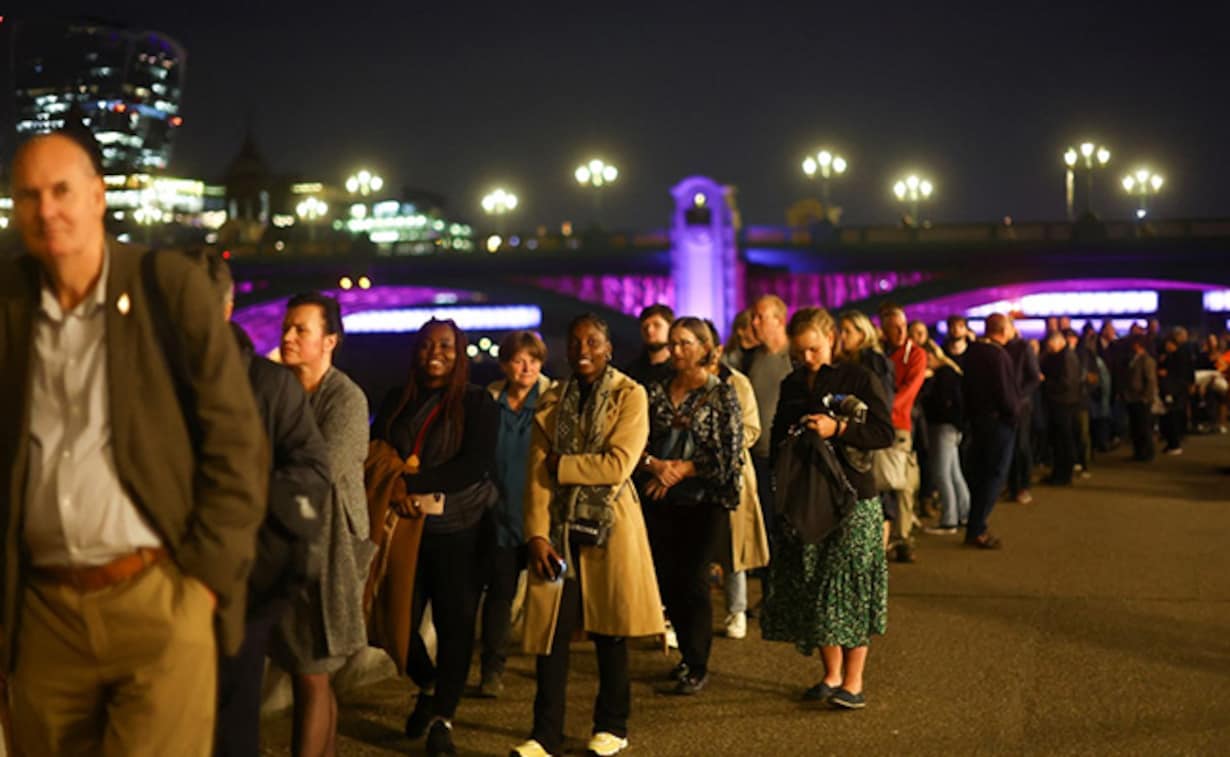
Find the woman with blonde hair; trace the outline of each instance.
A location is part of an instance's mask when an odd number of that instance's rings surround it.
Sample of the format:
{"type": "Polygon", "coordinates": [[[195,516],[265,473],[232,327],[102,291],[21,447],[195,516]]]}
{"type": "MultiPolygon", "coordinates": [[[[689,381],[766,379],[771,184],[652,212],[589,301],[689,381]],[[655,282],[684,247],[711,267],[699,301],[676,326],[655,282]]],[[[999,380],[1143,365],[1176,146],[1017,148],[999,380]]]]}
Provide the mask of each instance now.
{"type": "Polygon", "coordinates": [[[928,359],[928,367],[933,373],[929,390],[921,401],[928,428],[933,481],[940,494],[940,520],[937,526],[924,528],[925,533],[940,534],[955,534],[968,518],[970,505],[970,493],[961,468],[959,450],[964,422],[964,410],[961,368],[932,341],[924,349],[928,359]]]}
{"type": "MultiPolygon", "coordinates": [[[[765,640],[791,641],[803,655],[820,650],[825,677],[803,694],[804,701],[822,701],[836,708],[857,709],[864,707],[863,678],[870,635],[885,633],[887,616],[887,565],[882,543],[881,509],[870,470],[861,460],[864,451],[889,447],[893,440],[889,406],[879,382],[863,366],[848,361],[833,362],[838,333],[831,315],[821,308],[803,308],[791,318],[788,331],[797,367],[782,383],[781,395],[772,426],[772,448],[776,454],[788,438],[814,434],[833,448],[837,464],[831,469],[815,453],[808,458],[806,475],[841,480],[854,491],[852,508],[839,514],[835,527],[817,542],[807,540],[788,518],[782,518],[776,550],[769,568],[769,591],[764,603],[762,630],[765,640]],[[838,418],[828,409],[837,397],[843,409],[852,395],[862,409],[838,418]]],[[[795,482],[779,481],[779,487],[795,488],[795,482]]]]}

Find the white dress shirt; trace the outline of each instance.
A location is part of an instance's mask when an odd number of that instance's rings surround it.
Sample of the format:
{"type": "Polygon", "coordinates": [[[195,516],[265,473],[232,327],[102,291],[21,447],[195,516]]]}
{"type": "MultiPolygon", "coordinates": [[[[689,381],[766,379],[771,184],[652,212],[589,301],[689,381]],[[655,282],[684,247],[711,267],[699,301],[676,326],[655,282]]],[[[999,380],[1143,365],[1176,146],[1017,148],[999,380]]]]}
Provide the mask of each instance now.
{"type": "Polygon", "coordinates": [[[161,547],[161,540],[144,519],[119,481],[112,450],[106,339],[106,281],[110,259],[105,252],[102,273],[93,293],[75,308],[65,314],[50,286],[45,281],[34,320],[29,464],[25,504],[24,536],[35,566],[103,564],[143,547],[161,547]]]}

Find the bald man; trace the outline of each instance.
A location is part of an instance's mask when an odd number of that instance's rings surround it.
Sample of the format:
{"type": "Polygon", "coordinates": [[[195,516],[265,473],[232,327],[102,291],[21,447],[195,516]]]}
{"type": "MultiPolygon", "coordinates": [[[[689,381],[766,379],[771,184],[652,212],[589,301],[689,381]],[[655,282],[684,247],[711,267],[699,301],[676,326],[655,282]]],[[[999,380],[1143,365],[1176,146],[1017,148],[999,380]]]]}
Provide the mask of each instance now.
{"type": "Polygon", "coordinates": [[[1019,397],[1015,366],[1004,346],[1012,338],[1013,328],[1007,315],[996,313],[987,318],[985,337],[969,346],[962,361],[965,410],[971,426],[971,453],[969,461],[971,505],[965,541],[968,546],[984,549],[998,549],[1001,541],[988,530],[987,521],[1006,480],[1011,461],[1021,403],[1019,397]]]}
{"type": "Polygon", "coordinates": [[[264,504],[269,457],[254,400],[248,390],[238,351],[204,273],[181,255],[158,256],[148,291],[142,273],[143,251],[115,242],[104,234],[105,197],[92,137],[62,133],[32,138],[18,149],[12,169],[14,215],[26,255],[0,265],[0,474],[0,526],[3,536],[3,582],[0,586],[0,670],[11,680],[9,695],[18,750],[27,755],[209,755],[212,748],[218,646],[233,654],[242,638],[245,587],[264,504]],[[165,359],[146,292],[161,290],[181,354],[165,359]],[[184,403],[169,365],[183,363],[184,403]]]}

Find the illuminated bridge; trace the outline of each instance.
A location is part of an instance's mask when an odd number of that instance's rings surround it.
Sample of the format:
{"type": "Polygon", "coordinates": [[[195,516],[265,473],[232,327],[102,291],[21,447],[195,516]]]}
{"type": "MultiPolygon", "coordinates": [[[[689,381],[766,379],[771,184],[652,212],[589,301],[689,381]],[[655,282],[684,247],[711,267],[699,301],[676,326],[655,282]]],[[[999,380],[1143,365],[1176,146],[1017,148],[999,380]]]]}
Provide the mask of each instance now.
{"type": "MultiPolygon", "coordinates": [[[[1126,322],[1155,315],[1165,322],[1224,327],[1230,299],[1230,220],[1161,221],[1146,227],[1117,222],[1086,228],[1066,223],[952,225],[918,229],[886,227],[792,229],[750,226],[733,234],[734,272],[722,273],[729,300],[704,312],[725,328],[732,313],[762,293],[778,294],[792,307],[818,304],[834,309],[855,307],[872,312],[884,300],[903,304],[910,315],[933,324],[958,311],[975,317],[996,308],[1018,312],[1027,333],[1041,330],[1045,316],[1061,315],[1126,322]]],[[[497,252],[398,257],[375,255],[318,257],[286,253],[232,259],[239,286],[237,318],[263,350],[275,348],[283,305],[288,296],[306,289],[323,289],[342,299],[349,333],[365,333],[365,345],[383,344],[370,367],[387,371],[390,360],[402,371],[409,367],[408,356],[398,356],[410,331],[432,314],[455,317],[469,332],[497,341],[499,332],[514,328],[540,328],[557,358],[563,355],[561,335],[567,319],[584,309],[597,310],[611,321],[621,358],[630,358],[637,342],[634,315],[645,305],[661,302],[677,306],[691,288],[704,288],[714,273],[704,269],[719,252],[705,253],[681,271],[678,233],[665,231],[639,235],[594,235],[501,247],[497,252]]]]}

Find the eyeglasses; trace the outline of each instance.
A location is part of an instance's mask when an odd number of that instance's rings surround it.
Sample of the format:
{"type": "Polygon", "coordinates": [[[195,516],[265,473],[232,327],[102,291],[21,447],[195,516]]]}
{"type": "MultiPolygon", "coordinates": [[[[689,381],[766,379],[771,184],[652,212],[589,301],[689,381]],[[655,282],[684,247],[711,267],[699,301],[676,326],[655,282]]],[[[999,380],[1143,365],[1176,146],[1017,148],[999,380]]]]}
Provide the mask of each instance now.
{"type": "Polygon", "coordinates": [[[696,346],[699,342],[695,340],[683,340],[679,341],[667,342],[667,347],[672,350],[679,348],[689,349],[696,346]]]}

